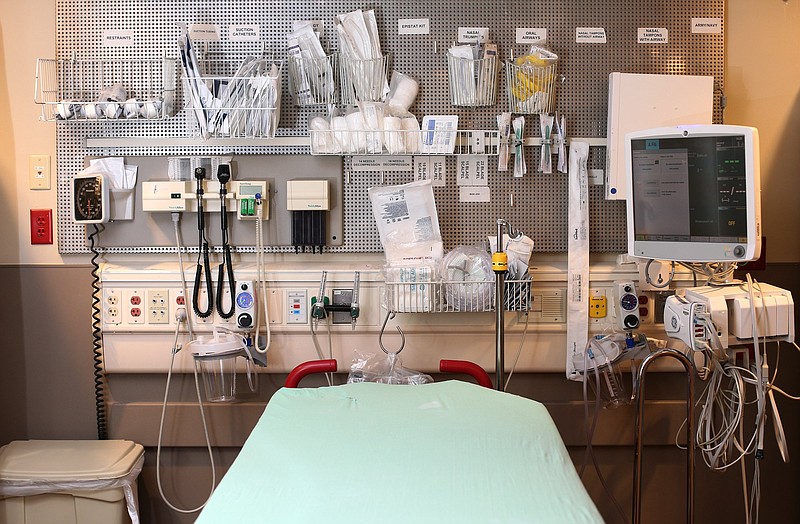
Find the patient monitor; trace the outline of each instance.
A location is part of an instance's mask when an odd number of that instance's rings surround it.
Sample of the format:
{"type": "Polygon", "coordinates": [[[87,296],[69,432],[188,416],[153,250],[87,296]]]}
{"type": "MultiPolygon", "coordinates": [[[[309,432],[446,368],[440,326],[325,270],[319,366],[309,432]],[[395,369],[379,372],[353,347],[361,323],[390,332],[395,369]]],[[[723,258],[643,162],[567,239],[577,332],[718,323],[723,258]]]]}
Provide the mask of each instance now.
{"type": "MultiPolygon", "coordinates": [[[[758,259],[761,248],[759,148],[757,129],[750,127],[723,125],[696,125],[652,129],[628,133],[625,139],[626,149],[628,254],[635,257],[689,263],[736,263],[758,259]]],[[[711,319],[718,343],[723,347],[753,342],[755,332],[759,339],[794,341],[793,301],[790,292],[765,284],[759,284],[752,290],[729,281],[711,285],[686,289],[667,300],[664,315],[665,333],[692,346],[695,339],[710,337],[701,318],[711,319]],[[753,321],[752,314],[755,310],[757,318],[753,321]]]]}
{"type": "Polygon", "coordinates": [[[723,125],[697,125],[653,129],[628,133],[625,138],[626,150],[628,255],[641,258],[688,262],[741,262],[758,259],[760,253],[761,237],[759,151],[757,130],[750,127],[723,125]]]}

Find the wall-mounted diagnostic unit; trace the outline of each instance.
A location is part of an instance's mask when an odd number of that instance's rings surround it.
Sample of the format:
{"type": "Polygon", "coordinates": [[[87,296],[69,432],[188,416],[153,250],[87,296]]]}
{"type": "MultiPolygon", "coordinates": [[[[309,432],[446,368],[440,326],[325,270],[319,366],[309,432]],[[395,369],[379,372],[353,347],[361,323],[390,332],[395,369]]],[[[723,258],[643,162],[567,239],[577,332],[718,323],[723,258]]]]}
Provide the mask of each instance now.
{"type": "Polygon", "coordinates": [[[79,174],[74,176],[71,187],[72,192],[71,197],[72,202],[73,220],[77,223],[103,223],[109,221],[110,197],[109,186],[102,174],[81,175],[79,174]]]}

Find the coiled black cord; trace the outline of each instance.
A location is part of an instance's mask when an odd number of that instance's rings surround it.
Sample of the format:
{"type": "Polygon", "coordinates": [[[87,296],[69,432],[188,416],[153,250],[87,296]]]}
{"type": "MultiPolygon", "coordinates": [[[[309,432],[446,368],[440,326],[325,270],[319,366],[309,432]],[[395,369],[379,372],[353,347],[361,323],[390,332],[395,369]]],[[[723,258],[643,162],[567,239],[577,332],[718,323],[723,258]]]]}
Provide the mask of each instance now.
{"type": "Polygon", "coordinates": [[[95,239],[102,230],[94,223],[94,231],[89,235],[90,249],[93,255],[91,259],[92,270],[91,274],[93,278],[92,283],[92,333],[94,380],[95,402],[98,440],[107,440],[107,419],[104,395],[105,389],[105,382],[103,366],[101,310],[101,294],[98,259],[100,255],[99,251],[95,248],[95,239]]]}

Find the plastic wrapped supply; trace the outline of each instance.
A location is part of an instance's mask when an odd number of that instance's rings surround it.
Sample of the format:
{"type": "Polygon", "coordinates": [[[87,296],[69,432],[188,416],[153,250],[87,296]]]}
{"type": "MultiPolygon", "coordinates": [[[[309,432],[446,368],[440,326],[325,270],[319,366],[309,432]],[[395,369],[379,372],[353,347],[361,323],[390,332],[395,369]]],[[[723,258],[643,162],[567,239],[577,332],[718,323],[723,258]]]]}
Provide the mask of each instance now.
{"type": "Polygon", "coordinates": [[[405,266],[423,264],[438,264],[442,257],[443,247],[431,180],[421,180],[398,186],[384,186],[370,188],[368,192],[372,204],[373,214],[375,218],[388,265],[405,266]]]}
{"type": "Polygon", "coordinates": [[[377,154],[381,153],[383,149],[384,111],[384,104],[379,102],[359,102],[358,106],[363,118],[365,134],[366,152],[372,154],[377,154]]]}
{"type": "MultiPolygon", "coordinates": [[[[534,245],[534,241],[524,234],[516,239],[503,234],[503,251],[507,253],[508,263],[508,270],[506,274],[504,300],[505,298],[504,308],[509,311],[525,311],[531,308],[531,276],[529,272],[529,263],[534,245]]],[[[489,235],[488,239],[491,253],[497,251],[497,239],[496,235],[489,235]]]]}
{"type": "Polygon", "coordinates": [[[491,265],[491,256],[486,252],[477,248],[468,246],[459,246],[448,253],[443,259],[441,273],[444,284],[445,300],[448,305],[457,311],[489,311],[493,309],[494,289],[494,276],[491,265]]]}
{"type": "Polygon", "coordinates": [[[333,103],[335,86],[333,57],[326,55],[317,35],[310,23],[304,23],[287,36],[287,48],[289,60],[289,84],[295,103],[300,106],[333,103]]]}
{"type": "Polygon", "coordinates": [[[384,280],[386,284],[385,306],[389,311],[407,313],[414,313],[435,311],[439,302],[437,294],[438,268],[434,265],[423,265],[397,266],[388,266],[384,268],[384,280]]]}
{"type": "Polygon", "coordinates": [[[413,103],[417,96],[419,87],[417,81],[411,77],[398,71],[393,71],[391,78],[389,96],[388,94],[387,103],[389,113],[396,116],[403,116],[407,114],[410,107],[413,103]]]}
{"type": "Polygon", "coordinates": [[[429,375],[403,367],[400,359],[396,353],[362,354],[355,350],[353,361],[347,383],[371,382],[400,385],[415,385],[433,383],[433,378],[429,375]]]}
{"type": "Polygon", "coordinates": [[[506,75],[509,105],[509,110],[514,113],[536,114],[549,112],[555,85],[555,75],[558,56],[544,47],[533,45],[529,54],[518,57],[512,61],[506,63],[506,75]]]}

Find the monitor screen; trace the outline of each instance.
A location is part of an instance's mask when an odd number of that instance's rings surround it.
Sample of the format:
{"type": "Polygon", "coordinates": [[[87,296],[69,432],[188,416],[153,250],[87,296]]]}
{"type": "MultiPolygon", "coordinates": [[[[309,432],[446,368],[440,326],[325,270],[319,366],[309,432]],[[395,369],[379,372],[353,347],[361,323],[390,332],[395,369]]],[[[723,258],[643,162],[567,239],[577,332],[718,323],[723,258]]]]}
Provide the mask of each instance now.
{"type": "Polygon", "coordinates": [[[723,125],[699,125],[638,131],[626,135],[628,210],[628,253],[636,257],[689,262],[732,262],[754,260],[760,255],[760,192],[757,130],[748,127],[723,125]]]}

